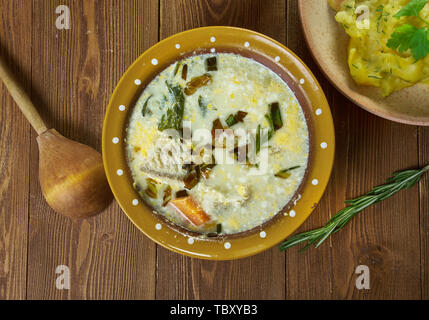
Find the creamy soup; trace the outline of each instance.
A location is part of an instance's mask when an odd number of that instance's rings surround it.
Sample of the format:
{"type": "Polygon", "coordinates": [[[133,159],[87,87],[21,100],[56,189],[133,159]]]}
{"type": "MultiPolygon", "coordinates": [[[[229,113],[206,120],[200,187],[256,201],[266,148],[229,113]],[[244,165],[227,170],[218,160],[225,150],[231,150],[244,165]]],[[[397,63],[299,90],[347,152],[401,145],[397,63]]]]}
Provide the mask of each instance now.
{"type": "Polygon", "coordinates": [[[213,236],[243,232],[254,228],[268,221],[291,201],[303,179],[307,168],[309,149],[309,134],[303,111],[293,92],[281,78],[267,67],[251,59],[233,53],[219,53],[190,56],[169,66],[147,85],[137,102],[129,121],[126,140],[128,161],[135,188],[148,205],[175,224],[203,235],[213,236]]]}

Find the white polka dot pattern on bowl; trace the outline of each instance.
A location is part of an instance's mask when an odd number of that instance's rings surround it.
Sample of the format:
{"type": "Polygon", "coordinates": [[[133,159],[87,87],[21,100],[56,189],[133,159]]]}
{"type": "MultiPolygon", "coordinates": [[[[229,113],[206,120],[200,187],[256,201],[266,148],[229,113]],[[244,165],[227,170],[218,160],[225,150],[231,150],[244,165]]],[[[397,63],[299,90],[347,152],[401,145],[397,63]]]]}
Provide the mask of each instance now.
{"type": "MultiPolygon", "coordinates": [[[[173,237],[180,239],[180,243],[192,253],[195,250],[199,250],[205,241],[191,235],[182,234],[178,234],[173,237]]],[[[318,124],[320,121],[324,122],[326,117],[330,117],[330,111],[322,101],[316,101],[313,105],[311,112],[313,112],[313,121],[318,124]]],[[[240,250],[241,246],[238,241],[228,239],[228,237],[215,246],[222,251],[225,256],[235,254],[236,250],[240,250]],[[232,242],[234,242],[234,248],[232,248],[232,242]]],[[[315,142],[319,144],[317,154],[329,155],[334,148],[334,142],[330,139],[330,135],[324,135],[315,142]]],[[[209,33],[205,35],[206,47],[206,52],[214,54],[218,51],[216,47],[219,44],[220,38],[223,42],[223,36],[219,34],[214,35],[209,33]]],[[[107,136],[108,145],[113,150],[122,150],[122,146],[126,141],[122,135],[122,132],[114,132],[107,136]],[[108,141],[109,137],[112,141],[108,141]]],[[[133,107],[127,100],[115,99],[123,105],[113,104],[113,115],[119,116],[122,120],[133,107]]],[[[146,226],[155,234],[162,237],[171,230],[160,221],[153,221],[146,226]]],[[[269,242],[277,237],[270,230],[266,231],[261,228],[254,234],[254,238],[261,244],[269,242]],[[270,232],[270,237],[266,234],[270,232]]],[[[144,205],[144,200],[138,196],[135,192],[130,192],[125,203],[130,208],[137,210],[144,205]]],[[[136,92],[142,89],[143,85],[146,81],[138,70],[128,81],[128,86],[132,86],[136,92]]],[[[116,168],[117,180],[123,181],[128,178],[129,172],[124,172],[128,169],[119,169],[127,166],[123,163],[116,162],[109,169],[115,175],[116,168]]],[[[305,205],[303,210],[301,207],[291,207],[296,209],[283,212],[286,217],[282,219],[296,222],[296,210],[300,212],[299,220],[307,215],[305,205]]],[[[300,73],[295,80],[299,86],[313,88],[313,83],[311,77],[307,77],[306,73],[300,73]],[[306,84],[306,80],[309,80],[309,85],[306,84]],[[300,75],[306,77],[301,79],[300,75]]],[[[238,45],[248,48],[259,48],[258,41],[249,38],[236,41],[238,45]]],[[[155,59],[158,55],[154,55],[145,58],[144,64],[152,69],[157,68],[149,65],[158,66],[163,64],[163,60],[155,59]]],[[[169,48],[178,55],[183,54],[186,48],[182,49],[178,39],[169,43],[169,48]]],[[[279,52],[276,54],[282,54],[281,57],[273,53],[269,59],[276,64],[280,63],[282,64],[287,62],[288,56],[279,52]]],[[[311,185],[307,185],[311,191],[320,189],[322,183],[311,174],[307,183],[311,181],[311,185]]],[[[280,188],[274,189],[277,194],[281,195],[286,191],[280,188]]],[[[324,186],[326,178],[323,173],[320,178],[324,186]]],[[[267,203],[260,204],[266,209],[267,203]]]]}

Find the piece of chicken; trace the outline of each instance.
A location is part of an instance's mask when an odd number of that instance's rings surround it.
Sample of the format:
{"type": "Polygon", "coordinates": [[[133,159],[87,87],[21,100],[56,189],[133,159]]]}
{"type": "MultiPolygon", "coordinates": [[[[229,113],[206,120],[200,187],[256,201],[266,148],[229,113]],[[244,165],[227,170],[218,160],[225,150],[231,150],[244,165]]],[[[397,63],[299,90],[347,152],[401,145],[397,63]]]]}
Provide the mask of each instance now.
{"type": "Polygon", "coordinates": [[[192,155],[185,144],[179,139],[172,139],[167,136],[162,136],[157,139],[152,147],[148,150],[146,158],[141,168],[142,171],[156,177],[164,177],[179,180],[183,180],[189,172],[190,168],[189,164],[192,162],[192,155]]]}
{"type": "Polygon", "coordinates": [[[202,201],[202,206],[207,212],[211,212],[217,210],[222,210],[229,206],[238,207],[242,206],[247,201],[248,201],[251,195],[250,188],[244,185],[237,185],[235,192],[229,192],[226,194],[212,187],[205,184],[200,185],[200,192],[204,194],[202,201]]]}

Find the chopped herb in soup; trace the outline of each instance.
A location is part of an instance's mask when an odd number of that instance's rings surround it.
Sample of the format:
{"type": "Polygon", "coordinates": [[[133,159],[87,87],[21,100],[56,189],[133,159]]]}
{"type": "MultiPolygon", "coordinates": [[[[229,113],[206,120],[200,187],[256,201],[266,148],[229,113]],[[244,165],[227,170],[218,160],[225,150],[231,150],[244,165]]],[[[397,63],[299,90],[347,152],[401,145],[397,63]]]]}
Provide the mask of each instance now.
{"type": "Polygon", "coordinates": [[[164,70],[145,87],[131,115],[127,129],[127,156],[136,191],[156,211],[174,223],[189,230],[211,237],[248,231],[268,221],[290,202],[301,184],[307,167],[309,150],[309,134],[303,111],[295,95],[285,82],[271,70],[254,60],[232,53],[217,53],[191,56],[175,63],[164,70]]]}

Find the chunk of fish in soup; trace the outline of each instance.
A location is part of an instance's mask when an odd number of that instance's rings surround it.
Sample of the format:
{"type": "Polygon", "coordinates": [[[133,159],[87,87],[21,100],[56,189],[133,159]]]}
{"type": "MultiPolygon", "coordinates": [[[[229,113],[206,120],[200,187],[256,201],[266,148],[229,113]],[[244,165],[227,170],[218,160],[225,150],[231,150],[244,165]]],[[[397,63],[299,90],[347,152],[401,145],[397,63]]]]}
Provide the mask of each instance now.
{"type": "Polygon", "coordinates": [[[190,56],[169,66],[146,86],[131,114],[127,130],[127,157],[135,188],[143,199],[157,212],[179,226],[206,235],[231,234],[243,232],[254,228],[268,221],[290,202],[303,180],[307,167],[309,151],[309,133],[303,111],[293,92],[283,80],[267,67],[251,59],[233,53],[219,53],[190,56]]]}

